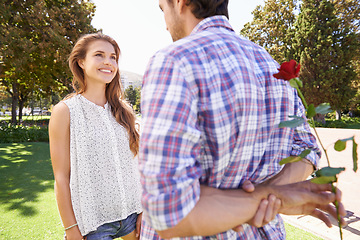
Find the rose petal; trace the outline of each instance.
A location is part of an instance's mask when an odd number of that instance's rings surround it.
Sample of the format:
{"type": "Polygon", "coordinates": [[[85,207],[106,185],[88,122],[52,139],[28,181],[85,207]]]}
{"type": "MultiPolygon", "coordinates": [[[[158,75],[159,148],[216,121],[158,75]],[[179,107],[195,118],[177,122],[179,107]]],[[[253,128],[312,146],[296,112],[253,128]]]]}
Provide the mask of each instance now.
{"type": "Polygon", "coordinates": [[[300,70],[300,64],[297,65],[297,62],[294,60],[290,60],[289,62],[285,62],[280,66],[279,73],[273,75],[275,78],[287,80],[288,81],[294,78],[297,78],[300,70]]]}

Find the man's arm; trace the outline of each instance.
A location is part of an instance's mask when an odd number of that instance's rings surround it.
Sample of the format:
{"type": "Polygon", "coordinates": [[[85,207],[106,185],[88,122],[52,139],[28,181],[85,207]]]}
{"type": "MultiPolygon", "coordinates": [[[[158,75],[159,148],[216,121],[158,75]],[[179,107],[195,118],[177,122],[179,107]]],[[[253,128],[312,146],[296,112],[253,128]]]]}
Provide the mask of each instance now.
{"type": "MultiPolygon", "coordinates": [[[[157,231],[162,238],[167,238],[193,236],[207,236],[223,232],[249,220],[254,215],[261,200],[270,194],[274,195],[282,200],[280,213],[292,215],[305,214],[311,214],[319,208],[336,218],[336,212],[330,203],[335,201],[335,199],[340,200],[341,196],[331,193],[331,185],[324,185],[314,184],[309,181],[303,182],[280,186],[258,186],[253,193],[246,193],[241,190],[221,190],[205,186],[201,186],[201,194],[200,199],[190,213],[174,227],[166,230],[157,231]]],[[[340,202],[340,213],[345,216],[345,210],[340,202]]],[[[324,214],[318,217],[323,220],[326,219],[329,221],[327,216],[324,214]]]]}
{"type": "Polygon", "coordinates": [[[262,184],[280,185],[293,183],[306,180],[314,170],[312,163],[305,159],[302,159],[302,160],[298,162],[290,163],[286,164],[282,170],[276,175],[262,184]]]}
{"type": "MultiPolygon", "coordinates": [[[[292,141],[292,149],[289,155],[297,156],[301,154],[301,152],[307,149],[312,149],[311,153],[305,158],[298,162],[290,163],[286,164],[282,170],[278,174],[264,182],[263,184],[272,184],[279,185],[293,183],[306,180],[314,170],[315,170],[321,156],[321,151],[317,145],[315,137],[311,131],[308,123],[304,123],[294,129],[294,133],[292,141]]],[[[305,109],[300,98],[298,96],[296,91],[290,87],[291,90],[294,91],[295,103],[295,109],[294,115],[304,118],[306,118],[305,109]]]]}
{"type": "MultiPolygon", "coordinates": [[[[287,164],[284,167],[279,173],[261,184],[262,185],[281,185],[294,183],[306,180],[310,175],[316,168],[317,163],[320,157],[320,153],[319,149],[316,145],[316,140],[311,132],[308,124],[303,124],[305,125],[300,126],[295,129],[294,137],[294,141],[292,154],[297,153],[306,149],[306,147],[314,149],[313,151],[309,156],[310,160],[306,159],[302,159],[301,161],[287,164]]],[[[266,212],[267,216],[263,217],[264,211],[258,211],[256,215],[255,222],[253,219],[251,226],[255,223],[257,227],[266,225],[268,223],[275,217],[272,217],[276,214],[277,208],[273,207],[267,207],[266,212]],[[261,220],[263,221],[261,224],[261,220]]],[[[300,116],[305,117],[304,114],[305,110],[299,98],[298,97],[298,102],[299,106],[297,114],[300,116]]],[[[329,226],[327,219],[322,217],[317,211],[312,214],[315,217],[321,218],[329,226]]]]}

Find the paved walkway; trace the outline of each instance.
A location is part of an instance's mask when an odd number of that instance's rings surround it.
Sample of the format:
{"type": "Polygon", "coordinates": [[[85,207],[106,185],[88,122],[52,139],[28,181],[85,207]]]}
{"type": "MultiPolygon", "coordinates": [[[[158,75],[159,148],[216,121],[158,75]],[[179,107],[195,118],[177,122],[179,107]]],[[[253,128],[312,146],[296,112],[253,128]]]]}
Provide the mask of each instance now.
{"type": "MultiPolygon", "coordinates": [[[[360,168],[355,174],[353,170],[352,153],[352,143],[348,142],[347,147],[343,152],[336,152],[331,145],[339,139],[345,139],[354,136],[358,145],[358,159],[360,154],[360,130],[346,129],[317,128],[317,131],[324,146],[327,150],[330,160],[331,167],[344,167],[347,169],[338,176],[338,186],[341,190],[343,194],[343,203],[347,211],[347,215],[345,219],[348,223],[347,227],[343,228],[343,240],[360,240],[360,168]]],[[[327,240],[340,240],[339,231],[336,220],[333,221],[333,227],[329,228],[321,221],[316,218],[309,216],[283,216],[285,221],[294,226],[301,228],[327,240]]],[[[320,167],[328,166],[324,153],[320,163],[320,167]]],[[[360,159],[359,161],[359,169],[360,167],[360,159]]]]}

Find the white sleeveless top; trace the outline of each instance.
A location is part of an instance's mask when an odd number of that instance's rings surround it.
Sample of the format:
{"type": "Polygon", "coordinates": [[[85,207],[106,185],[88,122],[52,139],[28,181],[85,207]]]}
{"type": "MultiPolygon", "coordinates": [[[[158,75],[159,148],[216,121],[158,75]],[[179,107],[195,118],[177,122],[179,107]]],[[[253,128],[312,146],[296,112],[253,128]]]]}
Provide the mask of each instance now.
{"type": "Polygon", "coordinates": [[[84,236],[90,232],[95,230],[100,226],[106,223],[117,221],[124,219],[133,213],[141,213],[141,190],[137,158],[134,157],[129,147],[128,132],[116,121],[107,102],[104,107],[99,106],[80,95],[76,95],[73,97],[63,101],[68,107],[70,111],[70,156],[71,166],[70,185],[71,197],[73,208],[80,232],[84,236]]]}

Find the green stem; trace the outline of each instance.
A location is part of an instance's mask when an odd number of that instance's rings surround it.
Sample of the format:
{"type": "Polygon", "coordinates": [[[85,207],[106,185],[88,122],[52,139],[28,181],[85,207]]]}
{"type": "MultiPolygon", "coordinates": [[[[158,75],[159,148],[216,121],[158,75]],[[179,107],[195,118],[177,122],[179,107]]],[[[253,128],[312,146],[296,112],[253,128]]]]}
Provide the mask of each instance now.
{"type": "MultiPolygon", "coordinates": [[[[312,123],[315,134],[318,141],[325,154],[328,165],[330,168],[330,164],[329,157],[326,150],[321,141],[317,131],[315,127],[315,121],[313,117],[310,120],[312,123]]],[[[339,203],[336,199],[334,203],[337,213],[337,218],[340,234],[340,239],[343,240],[343,236],[341,224],[341,219],[339,211],[339,203]]],[[[296,88],[299,96],[301,99],[306,110],[308,109],[308,106],[303,95],[298,86],[296,88]]],[[[332,182],[331,184],[332,188],[332,192],[336,195],[336,188],[332,182]]]]}
{"type": "MultiPolygon", "coordinates": [[[[321,141],[319,136],[315,127],[315,122],[314,118],[311,118],[310,121],[311,121],[313,126],[312,128],[313,128],[317,139],[321,146],[321,147],[323,150],[325,154],[328,165],[330,168],[330,163],[329,158],[327,152],[327,151],[323,145],[321,141]]],[[[298,86],[296,87],[298,94],[299,95],[306,110],[308,109],[308,106],[304,97],[299,87],[298,86]]]]}
{"type": "MultiPolygon", "coordinates": [[[[330,168],[330,162],[329,157],[327,151],[323,145],[321,141],[317,131],[315,127],[315,121],[313,117],[310,120],[312,123],[313,128],[317,139],[319,143],[325,154],[328,165],[330,168]]],[[[343,240],[343,236],[341,223],[341,219],[339,211],[339,203],[336,199],[334,203],[337,213],[337,217],[338,225],[340,233],[340,239],[343,240]]],[[[305,108],[306,109],[308,109],[308,106],[302,93],[299,88],[300,87],[296,87],[298,94],[300,97],[302,101],[305,108]]],[[[332,191],[336,196],[336,189],[332,182],[332,191]]]]}
{"type": "Polygon", "coordinates": [[[302,93],[299,88],[300,87],[296,87],[298,94],[300,97],[302,101],[305,108],[306,109],[308,109],[308,106],[302,93]]]}
{"type": "MultiPolygon", "coordinates": [[[[340,235],[340,239],[343,240],[343,235],[341,223],[341,219],[339,211],[339,203],[336,199],[334,203],[337,211],[337,216],[338,224],[340,235]]],[[[336,196],[336,189],[333,184],[332,182],[332,191],[336,196]]]]}
{"type": "MultiPolygon", "coordinates": [[[[330,168],[330,163],[329,158],[327,152],[327,151],[324,147],[322,143],[315,127],[315,121],[312,117],[311,119],[313,127],[315,133],[319,143],[320,143],[321,147],[323,150],[325,154],[328,165],[330,168]]],[[[343,236],[341,223],[341,219],[339,211],[339,203],[336,199],[334,203],[334,204],[336,208],[337,216],[338,225],[340,233],[340,239],[343,240],[343,236]]],[[[333,184],[334,183],[331,183],[332,187],[332,191],[336,196],[336,189],[333,184]]]]}
{"type": "Polygon", "coordinates": [[[317,139],[320,144],[320,145],[323,150],[325,154],[328,165],[330,168],[330,163],[327,151],[323,145],[321,141],[317,131],[315,127],[315,122],[314,118],[311,118],[311,122],[313,126],[314,127],[312,127],[315,133],[317,139]]]}

